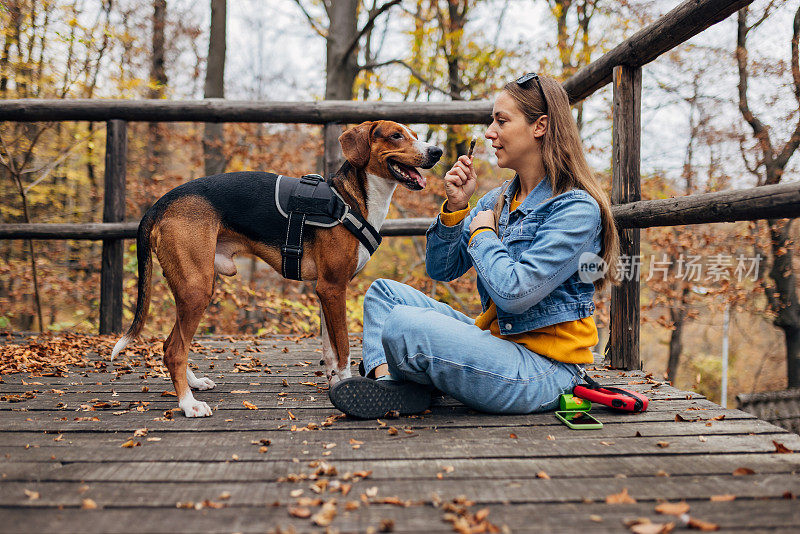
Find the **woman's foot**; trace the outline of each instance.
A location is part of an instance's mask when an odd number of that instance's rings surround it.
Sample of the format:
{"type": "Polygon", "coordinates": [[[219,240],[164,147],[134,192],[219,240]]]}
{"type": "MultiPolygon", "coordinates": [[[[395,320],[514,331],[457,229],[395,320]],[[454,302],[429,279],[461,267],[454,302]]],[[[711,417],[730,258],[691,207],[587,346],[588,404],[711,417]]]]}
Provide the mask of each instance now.
{"type": "Polygon", "coordinates": [[[401,414],[413,414],[421,412],[429,407],[431,400],[430,388],[413,382],[402,382],[391,380],[376,380],[358,376],[346,379],[332,386],[329,391],[329,397],[333,405],[346,414],[355,417],[365,419],[373,419],[381,417],[390,412],[395,411],[401,414]]]}

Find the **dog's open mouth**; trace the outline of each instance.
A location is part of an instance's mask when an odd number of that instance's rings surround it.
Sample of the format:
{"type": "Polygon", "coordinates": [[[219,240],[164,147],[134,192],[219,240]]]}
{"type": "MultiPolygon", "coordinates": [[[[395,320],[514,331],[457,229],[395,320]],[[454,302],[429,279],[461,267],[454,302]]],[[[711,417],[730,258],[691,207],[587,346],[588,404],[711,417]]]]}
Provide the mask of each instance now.
{"type": "Polygon", "coordinates": [[[402,185],[411,190],[422,190],[426,185],[426,178],[419,173],[415,167],[390,160],[388,160],[388,166],[392,174],[402,185]]]}

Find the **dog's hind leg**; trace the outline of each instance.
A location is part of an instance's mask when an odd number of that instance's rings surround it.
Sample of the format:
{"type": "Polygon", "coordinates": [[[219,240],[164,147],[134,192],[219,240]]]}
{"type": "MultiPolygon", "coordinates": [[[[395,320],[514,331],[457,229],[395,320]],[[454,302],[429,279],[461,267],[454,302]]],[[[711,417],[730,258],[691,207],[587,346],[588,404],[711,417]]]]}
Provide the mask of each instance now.
{"type": "Polygon", "coordinates": [[[189,386],[207,389],[214,386],[210,380],[197,379],[188,367],[188,354],[192,338],[212,297],[214,285],[214,247],[216,240],[216,227],[212,221],[184,220],[176,216],[172,221],[165,222],[159,229],[160,234],[157,255],[166,279],[174,296],[176,307],[176,319],[174,327],[164,344],[164,362],[170,373],[179,401],[179,406],[188,417],[210,416],[212,412],[208,405],[194,398],[189,386]]]}

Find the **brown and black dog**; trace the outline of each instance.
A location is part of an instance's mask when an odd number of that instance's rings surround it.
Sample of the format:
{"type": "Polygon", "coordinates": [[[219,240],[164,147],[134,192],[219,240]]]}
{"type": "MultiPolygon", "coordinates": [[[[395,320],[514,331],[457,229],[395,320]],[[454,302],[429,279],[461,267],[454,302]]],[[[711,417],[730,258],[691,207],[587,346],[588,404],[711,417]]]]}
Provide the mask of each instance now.
{"type": "MultiPolygon", "coordinates": [[[[286,220],[268,216],[262,211],[275,196],[274,175],[267,173],[229,173],[190,181],[168,192],[147,211],[138,227],[137,250],[139,275],[137,303],[133,324],[112,350],[112,359],[141,332],[149,310],[153,251],[157,257],[176,303],[176,322],[164,345],[164,361],[172,379],[181,408],[188,417],[210,416],[212,412],[207,403],[195,399],[190,388],[204,390],[216,386],[209,378],[197,378],[188,366],[188,353],[192,338],[213,295],[216,273],[232,277],[236,272],[233,256],[243,253],[257,255],[281,273],[281,244],[286,234],[286,220]]],[[[345,131],[339,139],[346,162],[328,182],[352,209],[356,209],[378,231],[387,215],[391,198],[398,183],[412,190],[422,190],[426,182],[415,167],[431,168],[443,154],[440,148],[418,140],[416,135],[405,126],[391,121],[364,122],[345,131]]],[[[304,227],[302,238],[304,251],[300,272],[303,280],[313,281],[320,301],[323,357],[327,377],[331,385],[351,375],[345,301],[347,283],[363,268],[370,256],[368,251],[354,234],[339,224],[331,227],[304,227]]]]}

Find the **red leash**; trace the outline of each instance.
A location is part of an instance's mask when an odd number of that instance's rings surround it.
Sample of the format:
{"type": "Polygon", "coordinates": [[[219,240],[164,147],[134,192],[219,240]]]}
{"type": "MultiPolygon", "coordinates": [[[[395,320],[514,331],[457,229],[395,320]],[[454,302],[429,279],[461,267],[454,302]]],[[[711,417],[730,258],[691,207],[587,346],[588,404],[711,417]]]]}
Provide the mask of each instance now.
{"type": "Polygon", "coordinates": [[[583,371],[583,377],[586,381],[588,385],[576,385],[573,390],[574,396],[604,405],[616,410],[632,413],[638,413],[646,410],[648,406],[649,400],[646,396],[640,393],[620,388],[607,386],[602,386],[590,377],[583,371]]]}

